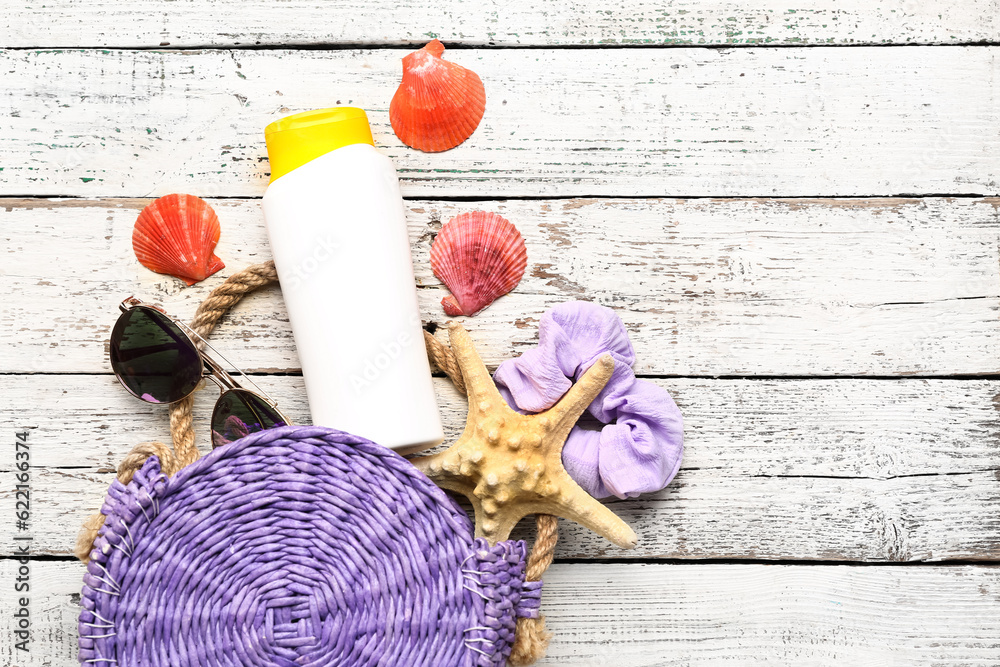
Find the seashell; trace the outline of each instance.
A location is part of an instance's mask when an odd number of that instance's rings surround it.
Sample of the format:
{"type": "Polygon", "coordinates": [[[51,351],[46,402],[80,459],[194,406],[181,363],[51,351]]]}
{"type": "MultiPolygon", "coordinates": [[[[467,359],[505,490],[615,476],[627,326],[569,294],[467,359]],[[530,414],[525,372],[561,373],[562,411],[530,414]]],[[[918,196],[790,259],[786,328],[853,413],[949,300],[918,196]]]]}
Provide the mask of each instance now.
{"type": "Polygon", "coordinates": [[[404,57],[402,82],[393,97],[390,106],[390,122],[398,138],[406,145],[427,152],[439,152],[454,148],[470,137],[479,125],[485,110],[485,88],[479,76],[470,70],[441,58],[445,48],[436,38],[423,48],[404,57]]]}
{"type": "Polygon", "coordinates": [[[221,230],[217,215],[210,205],[199,197],[183,194],[171,194],[159,198],[148,205],[139,213],[133,232],[132,241],[135,254],[141,264],[152,271],[176,277],[192,285],[221,270],[225,265],[213,252],[219,239],[221,230]]]}
{"type": "Polygon", "coordinates": [[[496,213],[477,211],[458,215],[442,227],[431,248],[430,256],[433,272],[453,294],[441,300],[444,310],[450,316],[473,315],[513,289],[520,281],[526,269],[527,259],[524,240],[514,225],[496,213]]]}

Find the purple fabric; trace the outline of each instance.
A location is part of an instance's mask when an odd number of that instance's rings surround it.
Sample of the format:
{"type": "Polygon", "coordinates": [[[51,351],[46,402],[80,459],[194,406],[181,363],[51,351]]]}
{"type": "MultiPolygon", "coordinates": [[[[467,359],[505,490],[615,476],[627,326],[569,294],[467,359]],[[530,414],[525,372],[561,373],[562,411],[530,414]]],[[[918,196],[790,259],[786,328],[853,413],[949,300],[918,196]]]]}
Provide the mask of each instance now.
{"type": "Polygon", "coordinates": [[[504,541],[493,547],[472,536],[472,524],[458,505],[408,462],[384,447],[330,428],[291,426],[259,432],[223,446],[168,479],[152,456],[127,485],[114,481],[101,511],[108,517],[95,543],[84,579],[79,623],[81,664],[156,667],[247,665],[267,667],[407,665],[417,667],[499,667],[506,664],[518,616],[537,617],[542,582],[525,582],[526,547],[523,541],[504,541]]]}
{"type": "Polygon", "coordinates": [[[590,302],[572,301],[555,307],[543,315],[539,327],[539,346],[516,358],[503,362],[493,377],[508,404],[523,412],[540,412],[554,405],[602,354],[610,353],[616,363],[611,379],[587,410],[604,427],[599,430],[584,427],[585,419],[573,429],[563,449],[563,462],[570,475],[591,495],[601,498],[613,495],[623,499],[663,489],[678,472],[683,452],[683,421],[679,409],[666,391],[653,383],[637,379],[631,367],[635,360],[635,354],[623,323],[613,310],[590,302]]]}

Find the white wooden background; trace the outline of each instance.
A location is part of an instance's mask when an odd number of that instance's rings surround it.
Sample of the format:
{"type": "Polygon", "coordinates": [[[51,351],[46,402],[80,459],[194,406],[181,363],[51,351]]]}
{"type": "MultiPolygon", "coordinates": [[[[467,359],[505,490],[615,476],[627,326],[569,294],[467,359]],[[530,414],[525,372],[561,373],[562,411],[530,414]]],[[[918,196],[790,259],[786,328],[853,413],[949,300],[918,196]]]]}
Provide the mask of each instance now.
{"type": "MultiPolygon", "coordinates": [[[[556,636],[544,665],[647,667],[674,665],[1000,665],[1000,111],[1000,3],[996,0],[765,0],[751,4],[722,0],[532,2],[479,0],[183,0],[0,0],[0,300],[0,412],[7,442],[18,427],[31,427],[34,640],[29,656],[13,650],[13,448],[0,455],[0,665],[76,665],[76,615],[83,568],[69,556],[77,527],[100,503],[118,460],[136,442],[168,438],[165,412],[129,398],[107,371],[106,342],[122,296],[156,299],[184,318],[225,275],[269,256],[258,203],[269,175],[261,129],[278,115],[339,103],[369,108],[378,145],[395,160],[402,178],[424,319],[442,324],[441,287],[428,268],[428,247],[441,223],[461,211],[487,207],[512,219],[529,241],[529,273],[516,291],[467,323],[490,366],[533,345],[539,315],[559,301],[583,297],[617,308],[637,345],[637,371],[672,391],[686,416],[687,449],[683,469],[668,490],[613,506],[641,535],[638,549],[625,553],[566,523],[542,605],[556,636]],[[387,110],[404,54],[433,36],[445,40],[450,58],[475,69],[487,84],[488,110],[478,133],[455,151],[432,156],[405,149],[390,132],[387,110]],[[130,250],[131,224],[148,198],[177,190],[211,198],[222,218],[225,272],[191,288],[138,267],[130,250]]],[[[302,383],[280,294],[274,288],[242,302],[215,334],[216,346],[254,372],[298,423],[307,419],[302,383]]],[[[444,379],[437,384],[449,435],[462,426],[464,403],[444,379]]],[[[213,397],[205,394],[197,405],[201,441],[213,397]]]]}

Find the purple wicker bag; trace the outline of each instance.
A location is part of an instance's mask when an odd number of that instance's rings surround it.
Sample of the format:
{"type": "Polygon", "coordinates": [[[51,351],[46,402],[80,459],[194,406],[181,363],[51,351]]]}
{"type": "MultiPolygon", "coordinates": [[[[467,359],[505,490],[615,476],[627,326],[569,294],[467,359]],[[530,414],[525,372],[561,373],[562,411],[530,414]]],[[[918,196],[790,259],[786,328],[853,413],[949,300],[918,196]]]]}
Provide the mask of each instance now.
{"type": "Polygon", "coordinates": [[[236,665],[282,666],[493,667],[506,663],[518,617],[537,617],[542,582],[525,582],[526,547],[522,541],[505,541],[491,548],[483,539],[473,539],[471,521],[457,504],[408,462],[390,450],[359,437],[322,427],[290,426],[256,433],[218,449],[167,479],[156,457],[150,457],[129,483],[113,482],[101,511],[107,518],[94,545],[84,582],[80,628],[80,664],[161,667],[236,665]]]}

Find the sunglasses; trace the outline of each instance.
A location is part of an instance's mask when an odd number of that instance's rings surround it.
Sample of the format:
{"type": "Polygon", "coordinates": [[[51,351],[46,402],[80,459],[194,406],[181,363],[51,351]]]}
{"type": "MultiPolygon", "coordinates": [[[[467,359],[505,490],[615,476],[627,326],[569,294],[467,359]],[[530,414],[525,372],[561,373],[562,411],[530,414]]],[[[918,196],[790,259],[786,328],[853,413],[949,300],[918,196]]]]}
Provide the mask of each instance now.
{"type": "Polygon", "coordinates": [[[252,433],[288,424],[289,420],[281,414],[273,400],[240,370],[235,369],[257,392],[250,391],[240,386],[229,373],[196,345],[191,334],[232,367],[237,368],[187,325],[167,315],[160,308],[131,297],[120,303],[121,314],[113,329],[110,344],[110,362],[115,375],[124,388],[135,397],[150,403],[173,403],[191,395],[206,376],[216,384],[222,392],[214,407],[211,421],[213,448],[223,445],[252,433]]]}

